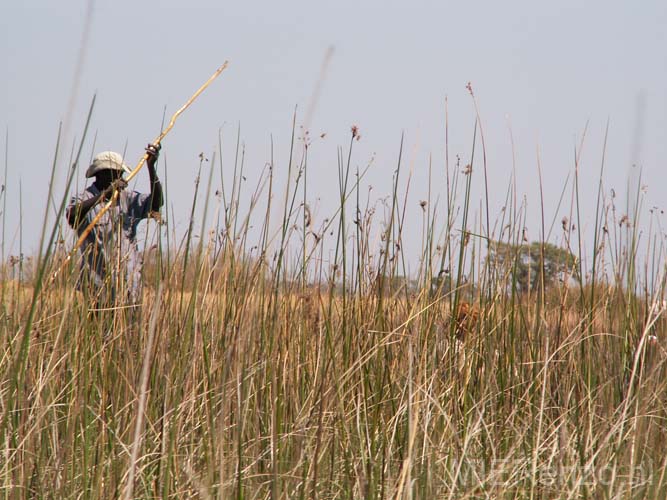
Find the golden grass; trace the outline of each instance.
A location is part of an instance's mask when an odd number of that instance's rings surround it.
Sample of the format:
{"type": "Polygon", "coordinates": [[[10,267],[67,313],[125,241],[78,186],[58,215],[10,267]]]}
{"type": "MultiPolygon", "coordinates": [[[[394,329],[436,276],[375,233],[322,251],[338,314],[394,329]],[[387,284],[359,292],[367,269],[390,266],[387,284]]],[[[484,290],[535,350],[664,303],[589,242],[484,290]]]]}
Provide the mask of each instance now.
{"type": "MultiPolygon", "coordinates": [[[[341,495],[391,497],[408,490],[420,498],[496,496],[522,497],[532,491],[544,496],[604,492],[654,492],[666,452],[665,356],[659,345],[645,345],[638,372],[632,373],[632,363],[646,324],[639,321],[620,330],[624,320],[614,290],[602,294],[593,314],[555,300],[547,301],[538,318],[534,304],[524,297],[508,308],[502,295],[484,304],[463,302],[452,319],[448,296],[434,296],[426,289],[381,300],[376,296],[338,295],[325,286],[274,291],[265,279],[242,280],[223,269],[212,286],[180,291],[175,278],[165,287],[156,313],[156,341],[148,358],[150,367],[134,493],[141,496],[256,495],[335,497],[341,495]],[[588,476],[609,463],[619,476],[612,482],[588,476]],[[645,473],[650,468],[652,480],[630,481],[629,472],[645,473]],[[539,475],[557,474],[557,487],[539,475]]],[[[0,470],[6,490],[22,496],[52,492],[63,498],[85,490],[100,498],[117,497],[125,488],[139,393],[139,374],[147,345],[148,317],[158,305],[151,284],[146,286],[141,323],[132,323],[124,309],[95,318],[88,314],[80,293],[62,288],[43,292],[29,347],[22,385],[5,426],[4,465],[0,470]]],[[[31,288],[7,284],[13,311],[6,309],[18,326],[31,297],[31,288]]],[[[5,316],[2,340],[4,371],[18,342],[5,316]]],[[[650,331],[664,340],[664,320],[661,315],[650,331]]],[[[3,400],[10,389],[4,372],[3,400]]]]}

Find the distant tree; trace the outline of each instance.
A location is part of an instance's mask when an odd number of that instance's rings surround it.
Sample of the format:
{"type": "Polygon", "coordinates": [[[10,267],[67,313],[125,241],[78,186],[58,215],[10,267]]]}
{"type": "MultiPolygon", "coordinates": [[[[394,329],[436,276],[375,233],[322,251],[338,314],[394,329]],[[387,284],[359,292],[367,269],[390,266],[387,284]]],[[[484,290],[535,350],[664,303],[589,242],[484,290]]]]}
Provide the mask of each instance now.
{"type": "Polygon", "coordinates": [[[516,245],[502,242],[493,242],[490,248],[488,259],[491,266],[510,270],[514,275],[518,289],[523,292],[538,289],[543,275],[545,290],[551,286],[569,269],[576,263],[576,258],[571,252],[550,243],[533,242],[529,244],[516,245]]]}

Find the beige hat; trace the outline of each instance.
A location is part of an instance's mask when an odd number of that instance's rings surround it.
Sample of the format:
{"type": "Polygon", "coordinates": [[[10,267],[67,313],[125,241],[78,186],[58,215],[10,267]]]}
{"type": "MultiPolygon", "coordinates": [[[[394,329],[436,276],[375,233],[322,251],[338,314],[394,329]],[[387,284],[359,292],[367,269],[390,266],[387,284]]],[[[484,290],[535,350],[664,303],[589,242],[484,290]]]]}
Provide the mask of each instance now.
{"type": "Polygon", "coordinates": [[[92,163],[88,168],[85,175],[87,179],[94,176],[99,172],[103,170],[113,170],[122,171],[129,174],[132,170],[128,165],[124,163],[121,155],[115,152],[109,151],[105,151],[96,155],[92,163]]]}

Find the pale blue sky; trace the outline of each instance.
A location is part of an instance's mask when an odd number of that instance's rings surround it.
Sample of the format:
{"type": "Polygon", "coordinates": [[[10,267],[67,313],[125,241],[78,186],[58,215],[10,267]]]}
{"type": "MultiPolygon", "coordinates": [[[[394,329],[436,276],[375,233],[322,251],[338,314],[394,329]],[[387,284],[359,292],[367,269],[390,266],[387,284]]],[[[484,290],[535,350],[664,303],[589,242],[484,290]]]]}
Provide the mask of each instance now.
{"type": "MultiPolygon", "coordinates": [[[[217,147],[218,128],[231,147],[238,123],[246,147],[247,199],[269,155],[270,136],[275,137],[277,174],[284,175],[293,109],[298,105],[300,122],[314,89],[327,47],[335,47],[311,127],[312,135],[328,134],[311,148],[310,190],[319,220],[328,216],[335,198],[337,146],[347,146],[351,124],[359,125],[363,139],[355,145],[354,164],[364,166],[375,153],[375,160],[367,178],[377,196],[388,194],[401,136],[405,131],[405,165],[413,167],[411,215],[417,236],[421,221],[418,201],[426,197],[428,156],[433,155],[434,196],[443,195],[444,99],[449,96],[450,154],[469,159],[474,107],[465,85],[472,82],[481,114],[487,148],[492,217],[498,214],[512,172],[511,127],[515,145],[518,191],[526,196],[529,209],[528,228],[533,238],[538,237],[536,151],[540,150],[546,193],[546,216],[560,218],[569,210],[565,207],[555,214],[557,200],[568,173],[573,170],[573,150],[589,122],[581,168],[587,222],[591,223],[606,122],[610,120],[605,185],[624,192],[630,164],[641,164],[648,189],[646,204],[664,206],[667,159],[667,1],[454,2],[396,1],[331,2],[95,1],[87,46],[74,112],[67,113],[88,2],[59,1],[3,2],[0,15],[4,36],[0,57],[5,62],[0,83],[0,127],[8,132],[7,253],[17,253],[18,183],[23,183],[24,245],[27,253],[37,245],[59,120],[70,119],[65,150],[80,136],[90,98],[97,91],[97,102],[84,158],[91,157],[93,135],[97,133],[96,150],[126,150],[130,163],[136,163],[146,143],[158,134],[164,105],[169,116],[226,59],[231,66],[183,116],[163,144],[169,168],[169,194],[180,230],[186,226],[200,151],[208,155],[217,147]],[[636,138],[639,95],[644,99],[639,143],[636,138]]],[[[483,181],[479,162],[475,174],[477,207],[483,181]]],[[[65,158],[57,171],[62,186],[65,158]]],[[[148,186],[143,171],[137,188],[148,186]]]]}

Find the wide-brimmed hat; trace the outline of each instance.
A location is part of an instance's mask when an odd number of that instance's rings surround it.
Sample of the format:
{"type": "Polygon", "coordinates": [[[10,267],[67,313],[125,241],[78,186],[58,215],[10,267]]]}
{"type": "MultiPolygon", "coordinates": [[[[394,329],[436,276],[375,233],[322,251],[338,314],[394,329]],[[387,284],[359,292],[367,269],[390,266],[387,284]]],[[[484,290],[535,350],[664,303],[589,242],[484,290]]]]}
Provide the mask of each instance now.
{"type": "Polygon", "coordinates": [[[124,163],[123,158],[119,153],[108,151],[104,151],[95,156],[92,163],[88,168],[85,175],[87,179],[94,176],[99,172],[103,170],[112,170],[121,171],[129,174],[132,170],[128,165],[124,163]]]}

